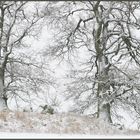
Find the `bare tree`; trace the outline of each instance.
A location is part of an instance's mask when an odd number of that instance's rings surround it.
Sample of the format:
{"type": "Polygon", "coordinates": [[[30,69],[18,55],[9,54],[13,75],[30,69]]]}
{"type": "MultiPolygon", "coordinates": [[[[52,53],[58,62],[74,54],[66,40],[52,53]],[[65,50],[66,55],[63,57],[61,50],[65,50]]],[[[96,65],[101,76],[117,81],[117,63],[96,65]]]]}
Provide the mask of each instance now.
{"type": "Polygon", "coordinates": [[[78,75],[74,75],[74,80],[73,84],[69,85],[67,91],[74,97],[78,100],[83,94],[88,95],[84,103],[80,100],[80,103],[83,110],[96,103],[97,111],[97,117],[104,119],[109,122],[112,122],[111,115],[112,109],[119,102],[132,106],[132,101],[131,97],[135,95],[139,96],[139,81],[136,85],[136,79],[138,80],[137,74],[134,70],[139,67],[140,41],[136,35],[134,31],[139,32],[140,27],[139,23],[139,19],[137,13],[140,7],[139,2],[111,2],[95,1],[97,2],[89,1],[76,1],[68,2],[51,2],[47,5],[47,9],[45,14],[50,16],[49,20],[52,26],[55,30],[54,44],[50,47],[48,52],[53,56],[56,56],[69,59],[76,51],[83,50],[83,52],[87,52],[88,55],[85,59],[84,65],[84,70],[79,68],[77,72],[78,75]]]}
{"type": "Polygon", "coordinates": [[[25,54],[18,51],[19,48],[28,47],[29,47],[27,43],[26,44],[26,40],[31,37],[37,37],[41,32],[43,17],[41,14],[41,8],[39,11],[39,5],[41,5],[37,2],[13,1],[1,1],[0,4],[0,110],[8,109],[7,108],[7,100],[9,95],[12,96],[17,96],[21,98],[25,98],[20,95],[20,92],[24,93],[24,92],[28,94],[29,90],[28,86],[30,85],[30,91],[31,89],[35,91],[39,87],[40,83],[43,83],[44,81],[49,82],[44,78],[46,77],[42,78],[39,77],[40,72],[41,73],[43,77],[44,66],[40,63],[35,60],[31,60],[32,58],[27,55],[29,54],[25,54]],[[34,77],[32,73],[32,72],[34,71],[34,77]]]}
{"type": "MultiPolygon", "coordinates": [[[[17,105],[16,105],[20,110],[22,106],[20,102],[24,102],[24,105],[28,105],[28,109],[29,108],[35,109],[34,108],[33,106],[37,104],[40,105],[37,102],[38,99],[41,99],[42,94],[48,94],[49,91],[51,86],[53,87],[54,85],[54,79],[49,68],[49,65],[45,61],[40,59],[38,60],[35,58],[39,56],[39,54],[38,52],[35,56],[35,53],[30,56],[27,55],[27,57],[24,53],[20,53],[18,57],[10,58],[9,59],[7,66],[5,77],[6,78],[5,83],[5,95],[9,100],[10,103],[11,99],[13,103],[14,99],[17,105]]],[[[42,104],[42,102],[39,103],[42,104]]]]}

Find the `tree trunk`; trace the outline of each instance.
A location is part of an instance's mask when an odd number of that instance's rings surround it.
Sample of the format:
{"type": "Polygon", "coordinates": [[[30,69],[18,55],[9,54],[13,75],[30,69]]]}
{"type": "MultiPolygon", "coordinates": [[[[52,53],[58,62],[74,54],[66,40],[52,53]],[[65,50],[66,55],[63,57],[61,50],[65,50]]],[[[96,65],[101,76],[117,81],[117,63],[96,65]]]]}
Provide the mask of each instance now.
{"type": "Polygon", "coordinates": [[[112,123],[111,114],[110,104],[109,103],[106,99],[107,95],[106,94],[109,89],[110,89],[110,85],[108,84],[109,76],[109,69],[110,65],[107,56],[105,56],[105,54],[107,43],[107,28],[108,24],[107,23],[103,23],[102,20],[100,22],[100,16],[98,12],[97,12],[94,14],[98,16],[96,17],[97,21],[97,28],[95,32],[95,47],[97,56],[96,63],[98,78],[98,88],[97,92],[98,104],[98,113],[97,117],[106,121],[110,123],[112,123]]]}
{"type": "Polygon", "coordinates": [[[109,65],[107,59],[108,58],[102,55],[98,62],[99,66],[98,64],[99,76],[99,80],[100,82],[98,84],[98,99],[99,97],[98,104],[98,118],[102,119],[107,122],[110,123],[112,123],[111,114],[111,107],[109,102],[108,102],[106,97],[108,96],[107,94],[108,92],[106,91],[110,90],[110,85],[106,82],[108,82],[109,76],[108,74],[109,70],[107,66],[109,65]]]}
{"type": "Polygon", "coordinates": [[[0,111],[7,110],[8,108],[4,99],[2,98],[4,97],[0,97],[0,111]]]}
{"type": "Polygon", "coordinates": [[[6,100],[5,102],[4,95],[4,74],[2,68],[0,70],[0,111],[2,111],[8,109],[7,102],[6,100]]]}
{"type": "Polygon", "coordinates": [[[102,104],[104,105],[100,106],[99,113],[99,119],[101,119],[105,121],[105,122],[112,123],[111,115],[110,108],[110,104],[109,103],[105,103],[107,104],[102,104]]]}

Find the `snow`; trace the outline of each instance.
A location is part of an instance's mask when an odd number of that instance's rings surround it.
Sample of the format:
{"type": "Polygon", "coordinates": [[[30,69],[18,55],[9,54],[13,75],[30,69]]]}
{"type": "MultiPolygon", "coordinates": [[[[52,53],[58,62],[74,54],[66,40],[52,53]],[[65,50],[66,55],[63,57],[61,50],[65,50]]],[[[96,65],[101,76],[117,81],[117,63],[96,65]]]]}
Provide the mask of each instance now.
{"type": "Polygon", "coordinates": [[[52,115],[50,114],[43,114],[35,112],[20,112],[18,111],[14,112],[8,111],[6,112],[0,112],[0,138],[69,138],[67,137],[74,138],[89,138],[110,137],[131,137],[131,134],[134,137],[140,136],[140,131],[129,130],[124,128],[123,129],[123,130],[118,129],[116,126],[108,124],[102,120],[97,119],[93,117],[87,115],[85,116],[79,115],[72,113],[61,113],[57,114],[57,113],[52,115]]]}
{"type": "Polygon", "coordinates": [[[69,135],[63,134],[64,135],[60,134],[45,134],[29,133],[8,133],[0,132],[0,138],[7,138],[14,139],[14,138],[18,139],[25,138],[23,139],[28,138],[32,138],[37,139],[42,138],[40,139],[44,139],[48,138],[47,139],[51,138],[58,139],[70,138],[73,139],[71,138],[82,139],[86,139],[101,138],[125,138],[130,139],[139,138],[139,136],[130,136],[116,135],[112,136],[98,135],[82,135],[84,134],[78,135],[79,134],[75,135],[77,134],[73,135],[69,135]]]}

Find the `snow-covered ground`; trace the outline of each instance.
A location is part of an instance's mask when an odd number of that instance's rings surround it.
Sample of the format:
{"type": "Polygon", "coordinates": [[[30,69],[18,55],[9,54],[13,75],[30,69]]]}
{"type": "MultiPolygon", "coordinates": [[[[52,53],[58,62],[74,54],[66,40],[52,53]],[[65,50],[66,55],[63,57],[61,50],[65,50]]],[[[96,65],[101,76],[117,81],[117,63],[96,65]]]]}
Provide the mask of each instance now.
{"type": "Polygon", "coordinates": [[[70,113],[52,114],[54,115],[48,114],[44,114],[33,112],[21,112],[15,111],[17,112],[1,112],[0,115],[0,138],[94,138],[115,137],[128,138],[132,137],[139,138],[140,136],[140,131],[129,130],[124,128],[121,130],[114,126],[110,125],[106,123],[102,120],[99,120],[95,118],[88,116],[81,116],[74,114],[70,113]]]}

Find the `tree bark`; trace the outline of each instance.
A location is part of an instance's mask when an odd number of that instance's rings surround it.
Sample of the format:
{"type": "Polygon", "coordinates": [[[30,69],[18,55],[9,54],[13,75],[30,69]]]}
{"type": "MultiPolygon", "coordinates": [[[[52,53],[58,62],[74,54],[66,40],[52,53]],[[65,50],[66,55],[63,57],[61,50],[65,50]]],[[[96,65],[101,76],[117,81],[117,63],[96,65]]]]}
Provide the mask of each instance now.
{"type": "Polygon", "coordinates": [[[7,110],[8,109],[7,102],[4,98],[4,73],[2,68],[0,68],[0,111],[7,110]]]}
{"type": "Polygon", "coordinates": [[[103,104],[100,108],[99,113],[99,118],[104,120],[105,121],[109,123],[112,123],[111,112],[111,107],[109,103],[105,103],[107,104],[103,104]]]}
{"type": "Polygon", "coordinates": [[[107,26],[101,22],[102,23],[98,23],[98,27],[96,32],[95,43],[95,47],[97,55],[96,64],[97,68],[98,80],[99,81],[98,86],[97,94],[98,102],[98,113],[97,117],[106,121],[110,123],[112,123],[111,114],[111,109],[110,105],[105,99],[107,95],[106,94],[109,89],[110,89],[110,85],[107,84],[107,82],[109,79],[109,69],[110,65],[107,56],[104,55],[104,51],[106,47],[107,40],[106,36],[107,30],[107,26]]]}
{"type": "Polygon", "coordinates": [[[110,123],[112,123],[111,114],[111,108],[110,104],[106,101],[106,96],[109,96],[107,95],[106,95],[108,90],[110,89],[110,85],[107,84],[108,78],[109,80],[108,72],[109,72],[106,66],[108,65],[107,61],[104,59],[107,59],[103,56],[101,56],[101,58],[98,62],[99,79],[100,82],[98,84],[98,94],[97,92],[98,100],[98,118],[102,119],[107,122],[110,123]]]}

